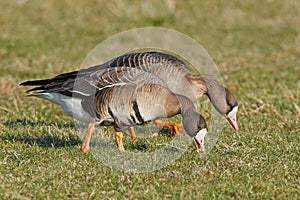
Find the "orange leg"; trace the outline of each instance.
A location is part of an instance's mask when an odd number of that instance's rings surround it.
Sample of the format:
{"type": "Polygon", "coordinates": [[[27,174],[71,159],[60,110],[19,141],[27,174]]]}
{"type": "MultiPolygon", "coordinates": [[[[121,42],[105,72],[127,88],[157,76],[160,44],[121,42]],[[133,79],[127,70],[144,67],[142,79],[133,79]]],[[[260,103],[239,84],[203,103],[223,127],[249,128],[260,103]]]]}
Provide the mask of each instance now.
{"type": "Polygon", "coordinates": [[[134,127],[130,126],[129,129],[129,130],[132,140],[135,140],[137,137],[134,130],[134,127]]]}
{"type": "Polygon", "coordinates": [[[119,151],[124,152],[125,151],[123,143],[123,139],[122,141],[123,137],[123,133],[119,131],[116,131],[115,134],[116,141],[118,146],[119,151]]]}
{"type": "Polygon", "coordinates": [[[86,154],[88,153],[89,149],[89,145],[91,136],[93,133],[95,129],[95,124],[92,122],[91,121],[88,125],[87,131],[85,137],[84,141],[81,147],[80,146],[80,151],[81,151],[86,154]]]}
{"type": "Polygon", "coordinates": [[[184,130],[182,125],[177,123],[171,122],[164,122],[160,120],[156,120],[152,121],[158,126],[161,126],[166,128],[170,128],[171,130],[171,134],[176,135],[185,133],[184,132],[184,130]]]}

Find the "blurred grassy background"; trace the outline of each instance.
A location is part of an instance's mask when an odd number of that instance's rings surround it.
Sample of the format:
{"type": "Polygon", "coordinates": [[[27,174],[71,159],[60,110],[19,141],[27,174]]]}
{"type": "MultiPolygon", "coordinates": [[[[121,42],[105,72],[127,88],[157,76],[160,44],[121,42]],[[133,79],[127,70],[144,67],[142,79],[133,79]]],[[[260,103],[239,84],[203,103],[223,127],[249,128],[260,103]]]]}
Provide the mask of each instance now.
{"type": "MultiPolygon", "coordinates": [[[[299,199],[300,193],[299,155],[300,81],[300,4],[297,0],[239,1],[174,1],[170,0],[149,2],[143,1],[66,1],[51,0],[43,2],[35,0],[0,1],[0,146],[0,197],[4,199],[64,198],[81,199],[120,199],[124,198],[141,199],[173,199],[218,198],[223,199],[238,198],[299,199]],[[161,170],[147,174],[132,174],[115,171],[96,162],[91,155],[84,155],[77,150],[81,140],[77,137],[72,119],[63,114],[59,107],[39,99],[25,98],[24,89],[17,86],[20,82],[29,79],[50,77],[63,72],[78,69],[82,61],[97,44],[112,35],[132,28],[154,26],[175,29],[195,39],[208,51],[220,69],[225,85],[233,91],[241,104],[238,117],[240,129],[237,134],[227,125],[212,152],[204,158],[199,158],[192,148],[173,164],[161,170]]],[[[133,141],[127,138],[124,143],[130,148],[133,141]]],[[[168,140],[167,136],[162,136],[162,140],[168,140]]]]}

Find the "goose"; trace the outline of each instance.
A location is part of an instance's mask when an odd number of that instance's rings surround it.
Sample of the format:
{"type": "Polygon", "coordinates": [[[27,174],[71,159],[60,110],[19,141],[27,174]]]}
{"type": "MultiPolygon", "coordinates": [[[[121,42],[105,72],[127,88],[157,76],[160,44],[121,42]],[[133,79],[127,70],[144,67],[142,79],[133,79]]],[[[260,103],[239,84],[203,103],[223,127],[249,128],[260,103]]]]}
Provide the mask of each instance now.
{"type": "Polygon", "coordinates": [[[194,139],[197,149],[205,152],[204,143],[204,138],[207,133],[207,126],[205,120],[197,111],[193,103],[188,97],[172,92],[164,81],[160,78],[148,72],[133,68],[127,67],[117,67],[101,70],[91,71],[83,76],[73,76],[73,73],[61,74],[53,78],[40,80],[26,81],[20,84],[23,86],[36,86],[31,89],[27,90],[28,95],[45,99],[60,105],[66,114],[80,121],[88,123],[88,126],[83,143],[80,150],[86,153],[89,151],[89,145],[91,137],[96,125],[107,126],[114,126],[116,142],[120,151],[124,151],[123,139],[123,128],[128,126],[131,132],[135,125],[142,125],[150,121],[155,121],[162,118],[167,118],[181,113],[183,127],[187,134],[194,139]]]}

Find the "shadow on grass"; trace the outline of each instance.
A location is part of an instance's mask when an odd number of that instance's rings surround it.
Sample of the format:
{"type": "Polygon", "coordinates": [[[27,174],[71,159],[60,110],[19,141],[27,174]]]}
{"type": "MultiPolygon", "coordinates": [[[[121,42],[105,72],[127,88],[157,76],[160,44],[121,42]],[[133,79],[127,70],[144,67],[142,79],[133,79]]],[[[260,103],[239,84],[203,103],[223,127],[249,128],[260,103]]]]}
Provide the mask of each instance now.
{"type": "Polygon", "coordinates": [[[66,123],[48,122],[41,121],[35,122],[31,121],[27,119],[18,119],[14,121],[7,121],[2,124],[10,128],[14,128],[18,126],[33,126],[31,127],[40,126],[55,126],[59,128],[76,128],[76,127],[75,123],[66,123]]]}
{"type": "MultiPolygon", "coordinates": [[[[71,135],[59,137],[55,135],[45,135],[36,137],[32,136],[16,134],[10,134],[6,135],[0,135],[0,137],[3,141],[7,141],[16,142],[32,145],[37,144],[38,146],[47,148],[52,147],[57,148],[69,146],[76,146],[82,143],[82,142],[77,135],[71,135]]],[[[19,120],[3,122],[5,123],[2,124],[10,128],[17,128],[21,126],[26,127],[24,126],[29,126],[33,127],[38,126],[55,126],[59,128],[75,128],[75,124],[73,123],[66,124],[50,122],[34,122],[24,119],[26,120],[17,119],[19,120]]]]}
{"type": "MultiPolygon", "coordinates": [[[[17,142],[32,145],[36,144],[41,147],[50,148],[57,148],[69,146],[76,146],[81,144],[82,142],[78,136],[70,134],[66,136],[66,135],[60,137],[59,135],[49,135],[33,136],[17,133],[19,134],[12,134],[0,135],[0,139],[4,141],[17,142]]],[[[9,128],[16,129],[20,127],[36,127],[45,126],[56,127],[60,129],[67,128],[76,129],[76,122],[70,123],[49,122],[39,121],[35,122],[27,119],[18,119],[13,121],[7,121],[1,124],[9,128]]],[[[141,151],[145,151],[149,149],[149,145],[144,139],[140,139],[135,142],[130,142],[127,148],[129,149],[133,149],[141,151]]],[[[165,137],[172,138],[171,134],[169,129],[162,128],[159,132],[160,135],[165,137]]]]}

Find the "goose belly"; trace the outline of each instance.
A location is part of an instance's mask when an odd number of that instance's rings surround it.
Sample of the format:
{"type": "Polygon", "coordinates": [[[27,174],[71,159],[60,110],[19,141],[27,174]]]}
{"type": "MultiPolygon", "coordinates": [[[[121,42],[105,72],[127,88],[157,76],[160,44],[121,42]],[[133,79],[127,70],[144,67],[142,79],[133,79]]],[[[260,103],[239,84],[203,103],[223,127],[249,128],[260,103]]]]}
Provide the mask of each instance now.
{"type": "Polygon", "coordinates": [[[138,102],[137,105],[137,109],[134,110],[133,116],[134,116],[138,119],[139,119],[137,116],[137,112],[139,112],[142,119],[147,122],[158,118],[164,118],[168,116],[167,111],[165,107],[159,104],[146,104],[143,102],[138,102]]]}
{"type": "Polygon", "coordinates": [[[82,122],[91,122],[93,119],[93,117],[83,109],[82,104],[81,105],[82,100],[78,98],[75,98],[67,96],[57,93],[36,93],[39,95],[34,95],[41,98],[46,99],[61,106],[64,112],[68,115],[82,122]]]}
{"type": "Polygon", "coordinates": [[[146,123],[157,118],[159,117],[157,116],[165,116],[165,112],[161,112],[164,110],[160,105],[153,106],[140,104],[134,101],[133,105],[127,104],[128,105],[121,104],[116,108],[111,108],[110,114],[115,120],[116,124],[120,127],[124,126],[141,125],[146,123]]]}
{"type": "Polygon", "coordinates": [[[132,115],[137,118],[138,121],[145,121],[145,122],[160,118],[165,118],[173,116],[177,114],[179,109],[178,105],[178,101],[175,94],[174,94],[167,88],[163,86],[159,85],[151,85],[149,86],[145,86],[141,87],[136,91],[135,96],[132,107],[132,115]]]}

